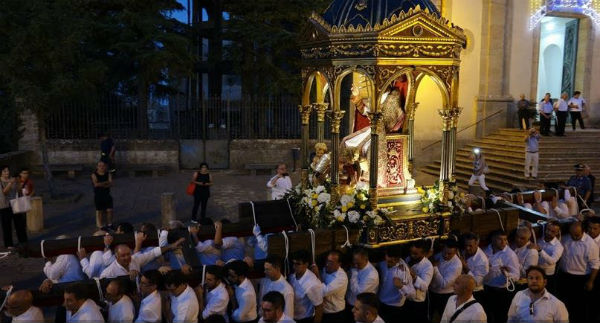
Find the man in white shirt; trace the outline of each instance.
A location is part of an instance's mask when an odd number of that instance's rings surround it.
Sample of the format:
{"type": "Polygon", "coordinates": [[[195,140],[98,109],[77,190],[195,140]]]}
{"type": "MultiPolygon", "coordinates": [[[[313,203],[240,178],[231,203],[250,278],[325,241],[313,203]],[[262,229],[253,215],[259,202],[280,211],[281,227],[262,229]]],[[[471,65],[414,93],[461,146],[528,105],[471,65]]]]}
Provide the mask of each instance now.
{"type": "Polygon", "coordinates": [[[175,270],[170,270],[165,277],[165,286],[170,294],[170,310],[169,315],[172,319],[168,322],[179,323],[187,323],[192,322],[194,323],[198,321],[199,309],[199,303],[195,292],[187,283],[185,275],[181,271],[175,270]]]}
{"type": "Polygon", "coordinates": [[[281,293],[283,295],[285,302],[284,311],[286,316],[292,318],[294,317],[294,292],[290,284],[286,280],[281,271],[283,264],[281,258],[274,255],[270,255],[265,259],[264,270],[265,276],[260,283],[260,300],[269,292],[274,291],[281,293]]]}
{"type": "MultiPolygon", "coordinates": [[[[45,259],[46,261],[43,271],[46,276],[54,283],[63,283],[83,280],[85,276],[82,271],[77,258],[72,254],[64,254],[54,257],[45,259]]],[[[65,235],[61,235],[56,238],[58,240],[69,238],[65,235]]]]}
{"type": "MultiPolygon", "coordinates": [[[[361,293],[356,296],[356,300],[353,307],[352,311],[354,320],[357,323],[386,323],[378,314],[378,309],[379,303],[376,294],[372,293],[361,293]]],[[[401,318],[396,318],[397,320],[401,318]]]]}
{"type": "Polygon", "coordinates": [[[120,276],[126,275],[130,275],[130,277],[135,278],[139,274],[140,268],[138,264],[132,257],[132,252],[129,246],[123,244],[115,246],[115,260],[108,267],[104,269],[100,275],[100,278],[114,278],[120,276]]]}
{"type": "Polygon", "coordinates": [[[233,285],[233,289],[231,286],[227,286],[232,309],[231,318],[233,322],[238,322],[238,323],[255,321],[257,318],[257,314],[256,293],[253,285],[247,277],[249,269],[248,264],[241,260],[236,260],[229,263],[225,266],[228,281],[233,285]]]}
{"type": "Polygon", "coordinates": [[[449,298],[441,318],[441,323],[446,323],[459,322],[464,323],[468,322],[477,323],[483,323],[487,322],[487,317],[483,308],[479,302],[473,297],[473,291],[476,286],[475,278],[471,275],[463,274],[456,279],[454,283],[454,290],[455,294],[449,298]]]}
{"type": "Polygon", "coordinates": [[[353,307],[357,295],[361,293],[377,293],[379,284],[379,276],[377,271],[373,265],[369,261],[367,249],[359,248],[353,251],[353,266],[350,271],[350,276],[348,290],[346,296],[346,300],[349,305],[353,307]]]}
{"type": "Polygon", "coordinates": [[[488,258],[490,269],[484,280],[484,307],[487,311],[489,321],[495,323],[506,322],[507,317],[506,315],[512,299],[512,293],[506,289],[511,286],[511,282],[516,282],[520,276],[520,266],[518,258],[514,251],[508,245],[508,238],[506,233],[500,229],[489,234],[491,242],[489,246],[485,248],[485,253],[488,258]]]}
{"type": "Polygon", "coordinates": [[[216,265],[217,261],[221,260],[221,251],[220,249],[223,243],[222,238],[222,224],[219,220],[214,223],[215,232],[214,239],[208,239],[203,241],[199,241],[198,236],[200,225],[195,226],[191,226],[188,228],[191,234],[193,240],[195,244],[195,248],[199,255],[199,258],[202,265],[216,265]]]}
{"type": "Polygon", "coordinates": [[[267,182],[267,187],[271,189],[271,196],[272,200],[277,200],[282,199],[287,192],[292,189],[292,182],[287,170],[286,164],[282,163],[277,166],[277,174],[273,177],[267,182]]]}
{"type": "Polygon", "coordinates": [[[537,266],[539,258],[538,253],[532,248],[532,244],[530,241],[532,235],[531,231],[528,227],[524,226],[519,226],[516,231],[514,242],[514,250],[519,260],[520,268],[520,276],[519,283],[526,284],[526,270],[531,266],[537,266]]]}
{"type": "Polygon", "coordinates": [[[21,323],[44,322],[44,317],[42,312],[39,307],[32,306],[33,300],[33,296],[31,292],[27,290],[18,290],[11,293],[6,302],[5,309],[8,316],[12,317],[12,323],[21,323]]]}
{"type": "Polygon", "coordinates": [[[132,300],[125,293],[125,282],[119,279],[114,279],[107,286],[105,296],[109,304],[108,313],[108,322],[131,323],[135,316],[135,309],[132,300]]]}
{"type": "Polygon", "coordinates": [[[295,321],[285,313],[284,308],[286,306],[284,296],[280,293],[276,291],[270,291],[261,297],[261,308],[262,316],[258,322],[261,323],[295,323],[295,321]]]}
{"type": "Polygon", "coordinates": [[[314,263],[311,267],[312,272],[323,282],[321,283],[323,294],[323,315],[322,322],[341,322],[346,319],[345,310],[345,296],[348,285],[348,278],[346,273],[341,266],[341,259],[342,255],[338,250],[333,250],[328,253],[325,266],[320,274],[318,267],[314,263]]]}
{"type": "Polygon", "coordinates": [[[162,319],[162,304],[161,297],[158,291],[158,286],[161,285],[162,279],[162,274],[157,270],[144,271],[141,276],[139,285],[142,297],[143,297],[140,304],[138,315],[135,321],[137,323],[160,323],[162,319]]]}
{"type": "Polygon", "coordinates": [[[203,320],[207,319],[210,315],[220,315],[226,317],[227,311],[227,307],[229,303],[229,295],[222,281],[223,276],[221,267],[214,265],[206,266],[205,275],[205,286],[198,286],[199,290],[198,294],[201,313],[203,320]]]}
{"type": "Polygon", "coordinates": [[[568,103],[567,105],[568,94],[565,92],[563,92],[559,100],[555,103],[554,108],[556,113],[557,121],[555,125],[555,134],[558,136],[564,136],[566,122],[568,111],[568,103]]]}
{"type": "Polygon", "coordinates": [[[569,322],[569,315],[564,304],[545,289],[547,281],[545,275],[545,270],[536,266],[530,266],[527,271],[527,276],[528,288],[524,290],[517,292],[511,303],[508,314],[508,323],[533,322],[546,322],[565,323],[569,322]]]}
{"type": "Polygon", "coordinates": [[[585,128],[582,116],[582,112],[585,110],[586,102],[581,96],[581,91],[575,91],[572,98],[568,102],[569,109],[571,117],[571,121],[573,130],[574,132],[576,129],[576,123],[579,119],[580,128],[585,130],[585,128]]]}
{"type": "Polygon", "coordinates": [[[552,293],[556,293],[556,265],[561,257],[564,249],[558,238],[561,229],[559,223],[556,221],[549,221],[545,227],[543,239],[539,240],[537,245],[532,244],[532,248],[538,251],[539,257],[538,266],[545,271],[547,281],[546,288],[552,293]]]}
{"type": "Polygon", "coordinates": [[[378,264],[378,269],[380,276],[380,283],[378,296],[380,304],[379,311],[379,315],[386,321],[391,322],[405,315],[405,309],[404,304],[408,296],[414,296],[415,290],[413,286],[408,266],[401,257],[401,249],[392,247],[385,250],[385,259],[378,264]]]}
{"type": "Polygon", "coordinates": [[[475,282],[475,286],[473,290],[473,295],[475,299],[481,302],[483,299],[483,283],[484,277],[489,273],[489,263],[487,257],[484,252],[479,246],[479,237],[474,233],[467,233],[462,236],[463,246],[463,251],[460,258],[463,268],[462,273],[467,274],[473,277],[475,282]]]}
{"type": "Polygon", "coordinates": [[[427,240],[419,240],[412,243],[409,250],[409,256],[406,260],[406,262],[410,267],[410,272],[415,290],[415,294],[411,297],[409,296],[405,306],[406,306],[406,310],[409,315],[408,320],[410,322],[415,322],[419,323],[424,322],[429,322],[428,315],[428,305],[426,301],[427,292],[433,276],[433,265],[426,256],[429,252],[430,244],[427,240]]]}
{"type": "Polygon", "coordinates": [[[294,272],[289,277],[289,282],[294,291],[294,320],[299,323],[320,323],[322,318],[323,310],[323,293],[321,283],[312,271],[308,270],[309,265],[311,261],[309,253],[304,250],[300,250],[292,254],[291,259],[293,264],[294,272]]]}
{"type": "Polygon", "coordinates": [[[103,323],[104,319],[99,309],[99,308],[93,300],[87,298],[85,292],[85,288],[77,282],[66,287],[64,291],[64,305],[67,311],[66,316],[66,322],[69,323],[103,323]]]}
{"type": "Polygon", "coordinates": [[[563,255],[559,265],[560,269],[559,282],[559,294],[564,301],[573,322],[590,322],[589,312],[590,306],[598,306],[591,302],[593,298],[592,292],[600,264],[598,246],[592,238],[583,231],[582,223],[577,221],[570,224],[569,229],[569,234],[565,235],[562,242],[564,249],[563,255]]]}
{"type": "MultiPolygon", "coordinates": [[[[600,217],[596,216],[590,216],[586,218],[587,229],[587,233],[595,242],[600,248],[600,217]]],[[[594,288],[592,292],[594,299],[600,299],[600,279],[597,274],[594,284],[594,288]]],[[[591,309],[591,313],[596,320],[596,322],[600,322],[600,310],[595,307],[591,309]]]]}
{"type": "Polygon", "coordinates": [[[432,262],[434,269],[431,283],[429,287],[431,300],[430,313],[430,317],[433,319],[442,315],[449,298],[454,294],[454,282],[462,274],[462,264],[457,255],[458,243],[455,239],[448,239],[443,242],[444,246],[441,252],[434,256],[432,262]]]}
{"type": "Polygon", "coordinates": [[[78,251],[78,255],[82,271],[86,274],[88,278],[98,278],[103,270],[114,261],[114,257],[112,257],[112,253],[110,249],[110,245],[111,245],[114,238],[102,230],[94,232],[93,236],[104,236],[104,244],[105,246],[104,250],[97,250],[92,252],[88,260],[86,251],[83,247],[78,251]]]}

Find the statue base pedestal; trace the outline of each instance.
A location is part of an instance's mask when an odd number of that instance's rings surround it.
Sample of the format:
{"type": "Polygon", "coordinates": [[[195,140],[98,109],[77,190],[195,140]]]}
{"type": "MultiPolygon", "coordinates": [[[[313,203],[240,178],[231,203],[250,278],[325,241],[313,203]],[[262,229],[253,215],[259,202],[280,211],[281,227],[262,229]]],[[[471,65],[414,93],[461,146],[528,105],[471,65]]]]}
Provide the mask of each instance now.
{"type": "Polygon", "coordinates": [[[363,246],[370,248],[378,248],[392,245],[401,244],[420,239],[433,237],[438,238],[447,236],[450,231],[450,220],[451,214],[448,212],[433,214],[427,214],[403,215],[393,219],[394,223],[366,229],[363,238],[363,246]]]}

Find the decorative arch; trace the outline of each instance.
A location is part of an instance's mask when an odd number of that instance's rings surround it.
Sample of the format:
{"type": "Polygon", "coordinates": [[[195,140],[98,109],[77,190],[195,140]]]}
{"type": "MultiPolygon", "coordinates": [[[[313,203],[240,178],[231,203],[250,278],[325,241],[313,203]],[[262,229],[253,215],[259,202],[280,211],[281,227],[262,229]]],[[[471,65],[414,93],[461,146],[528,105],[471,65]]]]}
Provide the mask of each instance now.
{"type": "Polygon", "coordinates": [[[423,78],[424,76],[428,76],[432,78],[434,82],[438,87],[442,95],[443,109],[449,109],[450,98],[449,91],[446,84],[440,77],[438,74],[429,69],[421,67],[419,67],[415,70],[421,73],[416,77],[416,82],[417,86],[414,90],[418,90],[418,86],[423,78]]]}
{"type": "Polygon", "coordinates": [[[378,109],[378,103],[374,99],[377,95],[375,91],[375,82],[368,71],[362,68],[358,67],[350,67],[343,70],[337,75],[335,80],[334,87],[335,91],[333,99],[334,104],[332,108],[335,112],[340,110],[341,84],[344,78],[349,74],[355,72],[364,75],[368,82],[368,93],[370,93],[369,100],[370,105],[371,109],[378,109]]]}
{"type": "Polygon", "coordinates": [[[317,99],[318,103],[323,103],[325,96],[329,91],[329,102],[333,102],[333,98],[332,89],[330,81],[324,72],[318,71],[320,70],[315,70],[309,74],[305,80],[304,85],[302,99],[302,106],[311,105],[310,98],[311,91],[313,84],[316,84],[318,93],[317,97],[321,96],[323,99],[317,99]],[[322,78],[323,82],[320,84],[321,82],[319,78],[322,78]]]}

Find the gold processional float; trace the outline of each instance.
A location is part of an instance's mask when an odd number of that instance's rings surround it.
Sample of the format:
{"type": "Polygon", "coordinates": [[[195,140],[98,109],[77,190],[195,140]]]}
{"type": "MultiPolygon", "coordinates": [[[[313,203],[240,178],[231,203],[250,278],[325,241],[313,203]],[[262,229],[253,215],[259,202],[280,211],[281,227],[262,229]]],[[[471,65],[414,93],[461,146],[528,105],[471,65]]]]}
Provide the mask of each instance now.
{"type": "Polygon", "coordinates": [[[452,177],[455,165],[457,124],[461,110],[458,106],[458,93],[461,50],[466,47],[466,37],[463,30],[442,17],[436,7],[428,0],[362,0],[356,1],[334,0],[323,15],[312,14],[308,28],[303,32],[301,45],[303,93],[302,103],[299,107],[302,121],[301,172],[302,186],[289,196],[312,227],[317,227],[362,224],[364,245],[375,247],[427,237],[443,236],[450,232],[455,188],[452,177]],[[425,75],[431,77],[442,92],[443,104],[439,109],[442,144],[439,183],[433,188],[422,190],[413,179],[414,145],[414,119],[418,103],[414,101],[417,90],[425,75]],[[349,133],[342,138],[340,130],[342,122],[349,124],[349,133]],[[310,138],[311,121],[316,121],[316,138],[310,138]],[[325,141],[325,131],[330,131],[330,139],[325,141]],[[331,126],[325,130],[326,122],[331,126]]]}

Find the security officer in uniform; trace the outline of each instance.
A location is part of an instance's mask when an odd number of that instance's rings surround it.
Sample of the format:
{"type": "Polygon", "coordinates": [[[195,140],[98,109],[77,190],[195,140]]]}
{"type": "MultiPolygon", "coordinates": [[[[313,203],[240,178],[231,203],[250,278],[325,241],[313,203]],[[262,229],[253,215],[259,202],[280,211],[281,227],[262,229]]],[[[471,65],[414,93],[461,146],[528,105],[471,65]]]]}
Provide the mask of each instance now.
{"type": "Polygon", "coordinates": [[[566,184],[568,186],[572,186],[576,188],[578,196],[577,199],[579,210],[583,209],[588,208],[584,201],[588,201],[590,197],[592,188],[590,180],[585,174],[585,165],[581,164],[574,165],[576,175],[570,177],[566,184]]]}

